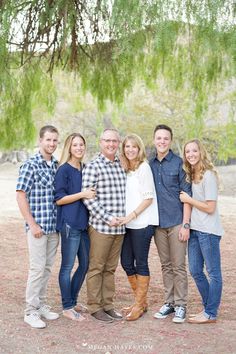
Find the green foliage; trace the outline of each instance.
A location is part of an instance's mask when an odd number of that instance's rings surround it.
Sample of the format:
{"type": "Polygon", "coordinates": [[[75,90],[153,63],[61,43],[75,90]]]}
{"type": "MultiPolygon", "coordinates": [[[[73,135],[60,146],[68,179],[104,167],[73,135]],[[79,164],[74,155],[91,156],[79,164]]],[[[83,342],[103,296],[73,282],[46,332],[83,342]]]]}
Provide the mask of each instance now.
{"type": "MultiPolygon", "coordinates": [[[[149,0],[116,0],[112,1],[100,0],[78,2],[73,0],[35,0],[31,1],[9,0],[0,3],[0,19],[1,23],[0,36],[0,97],[1,147],[7,149],[28,145],[34,140],[34,121],[31,111],[42,105],[52,113],[56,97],[53,83],[47,75],[62,70],[72,71],[75,75],[83,93],[91,92],[101,113],[97,118],[96,125],[100,131],[106,121],[102,117],[110,102],[121,109],[123,103],[137,82],[142,82],[155,93],[159,89],[165,87],[173,97],[184,98],[185,112],[179,103],[175,106],[175,114],[163,117],[168,121],[179,119],[177,126],[180,141],[184,132],[186,137],[197,136],[203,138],[206,130],[205,116],[208,109],[209,97],[223,83],[235,77],[236,61],[235,5],[233,0],[149,0]]],[[[143,115],[139,123],[141,129],[148,133],[147,121],[143,115]]],[[[123,121],[113,117],[109,122],[122,127],[123,121]]]]}
{"type": "Polygon", "coordinates": [[[1,138],[0,143],[0,148],[3,150],[17,149],[29,146],[34,142],[35,134],[35,124],[32,115],[32,109],[39,103],[46,106],[48,110],[53,111],[55,104],[55,91],[48,77],[43,74],[37,62],[34,66],[25,67],[15,72],[12,70],[9,75],[8,85],[2,93],[0,101],[1,105],[0,130],[0,134],[1,138]]]}

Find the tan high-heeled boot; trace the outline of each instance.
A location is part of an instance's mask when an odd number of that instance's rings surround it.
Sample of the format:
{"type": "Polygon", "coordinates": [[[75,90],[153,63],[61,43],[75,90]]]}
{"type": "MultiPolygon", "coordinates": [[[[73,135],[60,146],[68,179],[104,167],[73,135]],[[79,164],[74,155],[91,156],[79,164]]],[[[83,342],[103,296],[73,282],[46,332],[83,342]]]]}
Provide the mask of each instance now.
{"type": "Polygon", "coordinates": [[[144,303],[146,299],[147,294],[150,280],[150,276],[145,276],[137,275],[137,286],[135,300],[135,304],[132,308],[131,312],[126,316],[126,320],[128,321],[132,321],[136,320],[143,315],[144,311],[144,303]]]}
{"type": "MultiPolygon", "coordinates": [[[[132,291],[133,289],[134,295],[134,296],[136,295],[137,283],[137,279],[136,275],[131,275],[133,276],[128,276],[128,280],[130,284],[132,291]]],[[[133,308],[134,304],[127,307],[125,307],[122,309],[122,313],[123,311],[124,315],[126,315],[131,312],[132,308],[133,308]]]]}

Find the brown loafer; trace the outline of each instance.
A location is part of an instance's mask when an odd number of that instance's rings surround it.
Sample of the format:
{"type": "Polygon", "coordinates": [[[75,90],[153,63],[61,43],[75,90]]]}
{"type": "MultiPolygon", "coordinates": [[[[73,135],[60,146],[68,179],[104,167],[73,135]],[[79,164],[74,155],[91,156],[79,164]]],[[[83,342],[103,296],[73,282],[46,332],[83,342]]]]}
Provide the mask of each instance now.
{"type": "Polygon", "coordinates": [[[200,314],[194,317],[192,317],[188,319],[188,323],[197,324],[205,324],[216,323],[216,319],[212,319],[205,317],[206,316],[202,313],[200,313],[200,314]]]}
{"type": "Polygon", "coordinates": [[[193,313],[188,315],[189,318],[192,318],[200,315],[205,312],[204,311],[203,309],[201,312],[193,314],[193,313]]]}
{"type": "Polygon", "coordinates": [[[77,312],[86,313],[88,313],[88,308],[85,306],[81,304],[76,304],[78,305],[74,306],[74,310],[77,312]]]}
{"type": "Polygon", "coordinates": [[[113,318],[106,313],[103,309],[101,309],[97,311],[96,312],[91,314],[91,316],[97,320],[102,322],[109,323],[113,322],[113,318]]]}
{"type": "Polygon", "coordinates": [[[123,318],[122,314],[121,314],[113,309],[111,309],[106,311],[104,310],[105,313],[111,317],[116,320],[122,320],[123,318]]]}

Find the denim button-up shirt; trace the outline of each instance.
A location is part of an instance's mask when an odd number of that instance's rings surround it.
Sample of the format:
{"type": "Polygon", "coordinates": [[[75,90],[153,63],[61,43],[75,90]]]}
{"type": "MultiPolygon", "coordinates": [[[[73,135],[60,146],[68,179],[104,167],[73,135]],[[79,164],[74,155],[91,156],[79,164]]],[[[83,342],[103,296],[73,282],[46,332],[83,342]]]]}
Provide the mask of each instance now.
{"type": "Polygon", "coordinates": [[[171,149],[168,154],[160,161],[155,157],[150,161],[150,165],[153,174],[156,190],[158,204],[159,214],[159,226],[162,228],[167,228],[175,226],[181,224],[183,220],[183,204],[179,198],[180,191],[182,190],[191,195],[191,187],[190,183],[186,182],[186,175],[182,167],[183,163],[181,158],[173,153],[171,149]]]}

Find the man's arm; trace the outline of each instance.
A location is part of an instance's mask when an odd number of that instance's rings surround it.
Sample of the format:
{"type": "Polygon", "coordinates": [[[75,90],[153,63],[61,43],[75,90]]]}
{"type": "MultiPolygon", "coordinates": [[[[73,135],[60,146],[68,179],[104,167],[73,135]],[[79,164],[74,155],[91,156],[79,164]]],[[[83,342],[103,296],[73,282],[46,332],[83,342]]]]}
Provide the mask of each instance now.
{"type": "Polygon", "coordinates": [[[93,217],[97,219],[102,219],[103,221],[111,226],[117,226],[118,222],[116,218],[115,218],[105,210],[101,202],[100,204],[99,197],[99,190],[97,190],[98,176],[98,172],[96,166],[89,164],[88,163],[83,170],[82,183],[82,191],[84,191],[91,188],[94,188],[96,192],[96,197],[93,199],[83,199],[83,202],[93,217]]]}
{"type": "Polygon", "coordinates": [[[43,233],[42,229],[41,228],[35,221],[31,213],[30,208],[28,201],[26,197],[26,192],[25,192],[21,190],[17,190],[16,193],[16,199],[21,213],[24,219],[27,223],[28,224],[31,231],[34,236],[34,237],[38,238],[42,237],[43,233]]]}

